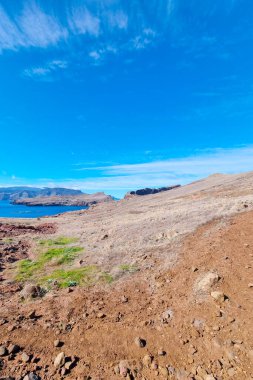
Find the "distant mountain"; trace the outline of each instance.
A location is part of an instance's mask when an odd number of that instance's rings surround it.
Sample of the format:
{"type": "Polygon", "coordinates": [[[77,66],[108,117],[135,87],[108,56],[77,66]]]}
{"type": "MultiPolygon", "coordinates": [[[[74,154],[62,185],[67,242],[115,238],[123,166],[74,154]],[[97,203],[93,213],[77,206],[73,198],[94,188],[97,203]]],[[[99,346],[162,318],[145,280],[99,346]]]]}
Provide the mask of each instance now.
{"type": "Polygon", "coordinates": [[[43,197],[56,196],[66,196],[79,195],[84,194],[81,192],[83,191],[64,188],[47,188],[25,187],[20,186],[16,187],[0,187],[0,200],[7,200],[12,201],[20,199],[29,198],[43,197]]]}

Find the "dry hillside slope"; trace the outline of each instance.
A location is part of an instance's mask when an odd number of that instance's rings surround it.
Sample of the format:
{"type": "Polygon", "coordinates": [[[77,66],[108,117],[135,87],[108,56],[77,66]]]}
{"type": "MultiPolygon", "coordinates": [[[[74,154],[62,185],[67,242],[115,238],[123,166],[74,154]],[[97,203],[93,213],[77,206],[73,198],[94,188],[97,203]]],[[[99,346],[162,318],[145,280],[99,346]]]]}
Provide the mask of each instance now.
{"type": "Polygon", "coordinates": [[[41,379],[116,380],[121,378],[146,380],[159,379],[187,379],[204,380],[253,379],[253,292],[253,172],[239,175],[214,175],[204,180],[163,193],[96,205],[86,210],[38,220],[0,220],[0,379],[41,379]]]}

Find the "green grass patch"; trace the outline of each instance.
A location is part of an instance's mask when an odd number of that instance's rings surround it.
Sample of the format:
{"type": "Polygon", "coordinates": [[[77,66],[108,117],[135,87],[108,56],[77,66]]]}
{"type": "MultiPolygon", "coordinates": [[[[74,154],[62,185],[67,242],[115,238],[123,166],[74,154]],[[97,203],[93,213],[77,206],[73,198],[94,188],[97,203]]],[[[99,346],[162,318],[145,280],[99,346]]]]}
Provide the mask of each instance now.
{"type": "Polygon", "coordinates": [[[41,284],[46,283],[50,286],[50,282],[57,281],[58,283],[60,288],[65,288],[70,286],[81,285],[88,285],[94,281],[97,274],[97,270],[95,266],[87,266],[87,267],[65,270],[61,269],[53,271],[50,275],[46,276],[41,279],[41,284]]]}
{"type": "Polygon", "coordinates": [[[78,240],[77,238],[73,238],[62,236],[55,239],[40,240],[39,243],[39,244],[43,246],[47,246],[62,245],[60,246],[66,245],[73,244],[77,242],[78,240]]]}
{"type": "Polygon", "coordinates": [[[52,260],[57,259],[56,262],[58,265],[70,263],[72,261],[73,261],[77,254],[83,250],[83,248],[78,246],[75,246],[71,247],[51,248],[41,255],[39,260],[44,262],[45,263],[46,263],[52,260]]]}
{"type": "Polygon", "coordinates": [[[127,272],[134,273],[134,272],[138,271],[138,267],[135,265],[127,264],[123,264],[119,267],[122,271],[127,272]]]}
{"type": "Polygon", "coordinates": [[[25,281],[32,278],[40,273],[38,272],[45,271],[46,264],[62,265],[71,263],[75,258],[84,248],[77,246],[72,246],[70,247],[63,247],[51,248],[40,254],[38,258],[34,261],[27,259],[19,261],[18,266],[18,272],[16,276],[16,280],[21,281],[25,281]]]}
{"type": "Polygon", "coordinates": [[[43,263],[37,261],[33,261],[28,259],[24,259],[24,260],[19,261],[18,266],[18,273],[16,277],[16,280],[19,281],[24,281],[28,280],[37,272],[43,268],[43,263]]]}

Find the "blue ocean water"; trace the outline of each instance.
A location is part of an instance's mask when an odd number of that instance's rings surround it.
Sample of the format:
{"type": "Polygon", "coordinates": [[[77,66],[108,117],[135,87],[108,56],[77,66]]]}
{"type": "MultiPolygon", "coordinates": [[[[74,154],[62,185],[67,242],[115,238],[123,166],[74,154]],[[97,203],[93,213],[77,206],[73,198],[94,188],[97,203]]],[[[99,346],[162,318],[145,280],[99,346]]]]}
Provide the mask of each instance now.
{"type": "Polygon", "coordinates": [[[9,218],[36,218],[46,216],[50,216],[66,212],[87,209],[87,207],[81,206],[33,206],[17,205],[13,205],[6,201],[0,201],[0,217],[9,218]]]}

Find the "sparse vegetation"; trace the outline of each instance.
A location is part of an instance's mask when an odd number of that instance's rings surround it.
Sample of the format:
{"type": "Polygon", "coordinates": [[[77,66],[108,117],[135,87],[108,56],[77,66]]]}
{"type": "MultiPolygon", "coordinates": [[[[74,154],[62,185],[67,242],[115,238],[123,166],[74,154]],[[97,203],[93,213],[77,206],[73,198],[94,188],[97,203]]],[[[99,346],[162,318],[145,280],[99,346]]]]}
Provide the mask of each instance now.
{"type": "Polygon", "coordinates": [[[96,276],[97,272],[97,270],[95,266],[87,266],[87,267],[71,269],[69,270],[64,270],[62,269],[56,270],[49,275],[44,277],[41,279],[41,283],[48,283],[49,286],[53,281],[57,281],[59,287],[64,288],[71,286],[80,285],[87,285],[93,282],[96,276]]]}
{"type": "Polygon", "coordinates": [[[51,246],[47,250],[39,254],[37,259],[33,261],[29,259],[21,260],[18,264],[18,272],[16,278],[19,281],[25,281],[34,277],[38,272],[45,271],[46,264],[50,263],[52,265],[62,265],[70,263],[74,260],[78,253],[80,253],[84,248],[77,246],[65,246],[77,241],[74,239],[65,237],[61,237],[54,240],[46,240],[40,241],[40,245],[47,246],[51,246]]]}
{"type": "Polygon", "coordinates": [[[119,267],[122,271],[127,272],[134,273],[134,272],[138,271],[138,267],[135,265],[127,264],[123,264],[119,267]]]}
{"type": "Polygon", "coordinates": [[[40,240],[39,244],[45,246],[63,245],[67,245],[76,243],[79,240],[76,238],[74,238],[62,236],[55,239],[40,240]]]}

